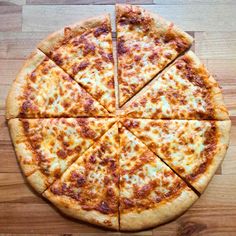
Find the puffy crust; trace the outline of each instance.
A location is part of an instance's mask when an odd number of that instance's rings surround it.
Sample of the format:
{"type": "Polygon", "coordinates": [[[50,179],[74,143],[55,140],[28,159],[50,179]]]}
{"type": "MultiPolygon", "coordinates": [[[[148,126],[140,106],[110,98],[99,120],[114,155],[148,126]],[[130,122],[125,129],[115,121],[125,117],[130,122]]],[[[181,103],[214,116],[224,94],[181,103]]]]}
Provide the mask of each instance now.
{"type": "Polygon", "coordinates": [[[38,168],[34,163],[34,154],[31,149],[29,144],[25,137],[23,130],[22,123],[19,119],[15,118],[17,119],[12,119],[8,121],[8,125],[10,129],[11,138],[14,145],[18,161],[19,162],[24,174],[27,176],[31,175],[32,173],[38,169],[38,168]],[[28,160],[28,162],[27,163],[22,160],[28,160]]]}
{"type": "MultiPolygon", "coordinates": [[[[212,97],[214,106],[215,114],[215,119],[218,120],[229,120],[229,117],[228,112],[225,106],[222,93],[217,82],[216,81],[212,76],[209,76],[207,81],[206,81],[211,89],[212,97]]],[[[210,74],[209,73],[198,57],[191,51],[189,51],[182,57],[185,58],[192,64],[194,68],[204,68],[205,73],[208,74],[210,74]]]]}
{"type": "Polygon", "coordinates": [[[98,212],[93,210],[89,211],[83,210],[74,200],[69,198],[65,196],[57,196],[53,194],[50,190],[46,190],[43,194],[43,196],[49,200],[54,204],[65,214],[80,220],[86,221],[90,223],[109,228],[119,230],[118,215],[110,215],[102,214],[98,212]]]}
{"type": "Polygon", "coordinates": [[[24,88],[26,81],[25,77],[29,74],[33,72],[37,67],[46,57],[42,52],[37,49],[31,54],[17,75],[17,76],[12,85],[8,94],[6,102],[6,119],[9,119],[14,118],[18,116],[20,112],[20,104],[19,96],[23,95],[24,88]]]}
{"type": "Polygon", "coordinates": [[[229,137],[230,133],[231,121],[229,120],[225,120],[227,121],[216,121],[216,124],[218,132],[219,138],[217,146],[216,154],[213,158],[212,162],[208,167],[206,171],[195,181],[193,183],[194,188],[196,188],[200,193],[204,193],[203,192],[214,175],[217,169],[223,160],[225,156],[229,143],[229,137]]]}
{"type": "Polygon", "coordinates": [[[126,231],[142,230],[148,228],[153,227],[171,220],[182,214],[184,212],[199,198],[189,187],[186,187],[177,198],[173,198],[171,201],[165,202],[162,204],[157,204],[156,208],[154,208],[140,212],[141,213],[135,212],[125,213],[120,215],[120,229],[126,231]]]}
{"type": "Polygon", "coordinates": [[[90,29],[101,25],[101,23],[105,22],[109,23],[110,19],[109,14],[105,14],[107,15],[102,15],[98,17],[90,18],[86,20],[81,21],[69,26],[65,27],[62,29],[51,34],[46,38],[39,43],[37,47],[41,50],[46,54],[48,55],[53,51],[60,47],[62,44],[66,42],[72,38],[84,33],[85,31],[90,29]]]}
{"type": "Polygon", "coordinates": [[[176,36],[176,37],[180,38],[185,40],[185,41],[189,46],[190,47],[193,42],[193,40],[192,36],[191,36],[179,28],[174,24],[164,19],[160,16],[157,14],[150,13],[150,15],[154,18],[155,22],[155,27],[158,28],[158,31],[164,33],[167,31],[168,31],[169,27],[173,24],[171,33],[172,31],[176,36]]]}
{"type": "Polygon", "coordinates": [[[49,183],[49,178],[44,175],[43,175],[41,171],[38,170],[34,172],[34,173],[27,177],[27,180],[30,184],[38,193],[42,194],[52,182],[51,180],[49,183]]]}

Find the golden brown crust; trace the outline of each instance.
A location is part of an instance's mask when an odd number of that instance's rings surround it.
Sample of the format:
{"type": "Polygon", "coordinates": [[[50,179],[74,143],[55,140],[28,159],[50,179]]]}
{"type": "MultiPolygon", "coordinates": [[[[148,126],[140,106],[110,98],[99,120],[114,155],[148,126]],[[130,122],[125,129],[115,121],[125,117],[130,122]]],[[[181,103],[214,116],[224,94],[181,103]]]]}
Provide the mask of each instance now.
{"type": "Polygon", "coordinates": [[[38,170],[34,172],[34,173],[27,177],[27,180],[30,184],[38,193],[42,194],[52,182],[53,181],[48,182],[49,178],[44,175],[41,171],[38,170]]]}
{"type": "Polygon", "coordinates": [[[186,187],[177,198],[173,198],[171,201],[160,204],[155,208],[140,212],[141,213],[135,212],[131,212],[120,216],[120,229],[126,231],[130,231],[141,230],[159,225],[160,224],[167,222],[175,218],[180,215],[188,209],[198,198],[198,197],[190,188],[186,187]]]}
{"type": "Polygon", "coordinates": [[[27,82],[25,78],[28,74],[31,74],[36,68],[46,57],[42,52],[37,49],[29,56],[29,57],[26,61],[21,69],[17,75],[16,78],[13,83],[8,94],[6,102],[6,119],[9,119],[17,117],[19,115],[20,111],[21,102],[18,97],[22,95],[24,90],[25,83],[27,82]]]}
{"type": "Polygon", "coordinates": [[[39,43],[37,47],[41,50],[47,55],[48,55],[53,51],[60,47],[62,44],[66,42],[72,38],[85,32],[90,29],[101,25],[102,22],[109,22],[109,14],[105,14],[107,15],[103,15],[96,17],[87,19],[76,23],[72,25],[67,26],[62,29],[51,34],[46,38],[39,43]]]}
{"type": "MultiPolygon", "coordinates": [[[[229,117],[227,109],[225,106],[222,93],[220,88],[218,84],[215,79],[211,76],[208,76],[208,77],[207,81],[205,81],[208,85],[210,89],[210,91],[212,95],[214,110],[214,115],[216,120],[229,120],[229,117]]],[[[198,57],[191,51],[189,51],[181,58],[184,58],[188,60],[193,66],[194,68],[198,68],[205,72],[205,73],[209,73],[206,68],[202,63],[198,57]]]]}
{"type": "Polygon", "coordinates": [[[217,145],[217,149],[215,154],[210,165],[208,166],[206,171],[196,179],[193,183],[194,188],[196,188],[200,193],[204,193],[203,192],[207,186],[214,175],[217,169],[223,160],[225,156],[229,143],[229,137],[230,133],[231,121],[230,120],[227,120],[223,121],[216,121],[216,126],[218,131],[219,139],[217,145]]]}
{"type": "Polygon", "coordinates": [[[15,148],[16,155],[25,176],[29,176],[30,175],[38,169],[38,167],[34,164],[34,154],[28,142],[25,137],[23,128],[20,119],[16,118],[17,119],[12,119],[8,121],[8,125],[10,129],[11,138],[15,148]],[[29,160],[27,162],[23,161],[25,160],[29,160]]]}
{"type": "Polygon", "coordinates": [[[64,213],[69,216],[73,217],[77,219],[86,221],[90,223],[108,228],[117,230],[119,229],[118,220],[118,216],[116,215],[112,216],[104,214],[99,213],[99,212],[94,210],[88,211],[84,210],[77,204],[75,200],[72,199],[65,196],[59,196],[55,195],[48,190],[46,190],[43,194],[44,197],[48,199],[54,204],[64,213]]]}

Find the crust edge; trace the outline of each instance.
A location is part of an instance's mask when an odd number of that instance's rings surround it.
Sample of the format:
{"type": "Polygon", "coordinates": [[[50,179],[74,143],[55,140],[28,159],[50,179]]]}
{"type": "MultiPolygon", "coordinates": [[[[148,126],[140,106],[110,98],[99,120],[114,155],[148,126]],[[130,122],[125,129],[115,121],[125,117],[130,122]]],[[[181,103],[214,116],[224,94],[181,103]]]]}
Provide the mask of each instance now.
{"type": "Polygon", "coordinates": [[[176,198],[172,201],[161,205],[153,209],[147,210],[140,213],[133,213],[121,214],[120,219],[120,229],[124,231],[134,231],[141,230],[153,227],[162,224],[175,218],[180,215],[188,209],[198,198],[198,197],[190,188],[186,187],[184,191],[181,192],[181,195],[176,198]]]}

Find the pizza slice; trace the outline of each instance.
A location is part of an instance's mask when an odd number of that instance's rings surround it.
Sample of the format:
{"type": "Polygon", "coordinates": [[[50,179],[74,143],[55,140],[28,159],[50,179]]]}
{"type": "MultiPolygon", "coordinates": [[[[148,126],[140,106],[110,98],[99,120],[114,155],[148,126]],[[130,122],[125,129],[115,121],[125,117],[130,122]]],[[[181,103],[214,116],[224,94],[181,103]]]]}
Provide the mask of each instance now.
{"type": "Polygon", "coordinates": [[[123,127],[120,130],[120,146],[121,144],[120,165],[120,230],[139,230],[161,224],[173,219],[188,209],[198,197],[187,185],[183,180],[179,177],[151,151],[129,131],[123,127]]]}
{"type": "Polygon", "coordinates": [[[44,192],[43,196],[50,200],[54,204],[63,212],[68,215],[81,220],[87,221],[91,223],[115,229],[118,229],[119,225],[118,220],[118,209],[119,191],[118,187],[119,177],[119,171],[118,158],[119,144],[118,129],[117,124],[114,124],[112,128],[108,131],[73,164],[66,171],[59,180],[58,180],[44,192]]]}
{"type": "Polygon", "coordinates": [[[158,15],[150,13],[143,9],[137,6],[127,5],[116,5],[117,46],[118,54],[118,66],[119,98],[120,107],[129,99],[137,93],[148,82],[180,54],[189,48],[193,40],[192,37],[178,28],[173,24],[162,18],[158,15]]]}
{"type": "Polygon", "coordinates": [[[111,112],[115,112],[115,100],[114,77],[114,64],[112,48],[112,41],[111,24],[109,15],[105,15],[98,17],[89,19],[85,21],[66,27],[63,29],[50,35],[38,45],[38,47],[73,78],[88,92],[108,110],[111,112]]]}
{"type": "Polygon", "coordinates": [[[164,72],[152,85],[152,86],[144,92],[142,96],[138,97],[134,102],[127,106],[125,112],[127,116],[135,118],[147,118],[158,119],[162,118],[179,119],[209,119],[224,120],[229,119],[228,113],[223,101],[223,97],[219,86],[213,77],[209,73],[205,67],[193,52],[190,51],[183,56],[179,58],[168,68],[164,72]]]}
{"type": "Polygon", "coordinates": [[[86,150],[101,136],[112,126],[115,121],[115,118],[60,118],[38,119],[19,119],[18,118],[9,120],[9,126],[11,135],[18,159],[18,160],[23,171],[28,180],[36,190],[41,193],[56,179],[60,177],[63,172],[86,150]]]}
{"type": "Polygon", "coordinates": [[[59,67],[41,52],[37,49],[26,62],[14,82],[8,95],[6,109],[6,115],[7,119],[18,117],[30,118],[63,117],[94,116],[105,116],[109,115],[109,112],[93,98],[72,79],[59,67]]]}
{"type": "Polygon", "coordinates": [[[198,192],[202,193],[211,179],[220,164],[224,158],[228,145],[231,122],[230,120],[222,121],[209,121],[187,120],[161,120],[139,119],[124,119],[123,123],[130,131],[144,143],[177,173],[195,188],[198,192]]]}

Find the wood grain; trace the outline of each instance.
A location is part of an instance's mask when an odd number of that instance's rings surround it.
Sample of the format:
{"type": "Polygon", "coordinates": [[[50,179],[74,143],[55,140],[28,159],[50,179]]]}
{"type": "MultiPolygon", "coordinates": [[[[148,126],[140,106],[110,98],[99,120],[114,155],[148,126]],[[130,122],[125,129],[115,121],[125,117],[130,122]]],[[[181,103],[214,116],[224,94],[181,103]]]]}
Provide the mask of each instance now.
{"type": "MultiPolygon", "coordinates": [[[[221,5],[194,5],[194,8],[190,5],[159,5],[155,7],[151,5],[144,5],[143,7],[155,13],[157,13],[181,26],[185,31],[218,31],[219,29],[222,31],[236,31],[236,24],[231,20],[235,18],[236,5],[233,4],[229,5],[224,5],[224,12],[221,5]]],[[[43,5],[23,5],[23,20],[22,31],[51,31],[59,29],[64,26],[88,17],[97,16],[104,13],[110,13],[114,22],[114,6],[110,5],[51,5],[47,6],[43,5]]],[[[113,27],[114,30],[114,23],[113,27]]]]}
{"type": "Polygon", "coordinates": [[[214,235],[221,236],[236,235],[236,110],[236,14],[236,0],[186,0],[135,0],[130,2],[140,4],[147,9],[160,14],[164,17],[170,19],[193,35],[195,39],[193,48],[222,87],[226,105],[229,110],[233,124],[230,137],[231,142],[225,159],[206,191],[194,205],[181,217],[169,223],[153,229],[137,233],[124,233],[112,232],[84,223],[71,219],[62,215],[50,204],[35,193],[27,183],[20,170],[10,138],[5,118],[5,100],[11,84],[27,56],[32,52],[39,41],[53,31],[82,19],[107,12],[111,14],[114,21],[114,3],[126,1],[124,0],[117,1],[113,0],[53,0],[8,0],[0,1],[0,118],[0,156],[1,160],[0,169],[0,235],[18,234],[49,235],[67,234],[80,235],[155,235],[159,236],[166,235],[188,236],[197,235],[214,235]]]}

